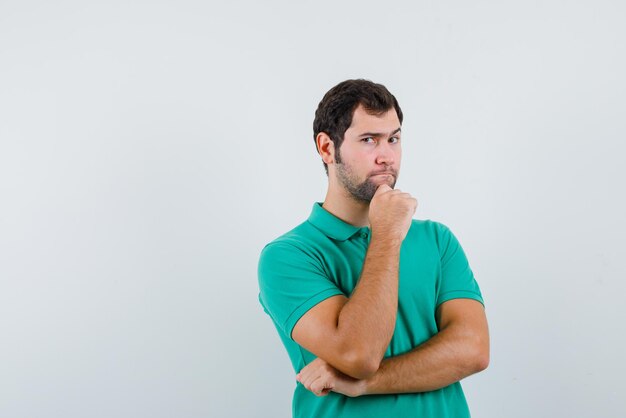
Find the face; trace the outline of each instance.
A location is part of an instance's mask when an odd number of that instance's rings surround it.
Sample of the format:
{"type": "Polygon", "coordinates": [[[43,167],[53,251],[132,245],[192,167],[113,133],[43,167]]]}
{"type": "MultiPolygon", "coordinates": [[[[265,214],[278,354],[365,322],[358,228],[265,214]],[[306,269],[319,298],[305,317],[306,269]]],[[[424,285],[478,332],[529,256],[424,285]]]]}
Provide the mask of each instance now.
{"type": "Polygon", "coordinates": [[[394,188],[399,174],[401,158],[400,125],[395,109],[390,110],[380,115],[372,115],[366,112],[363,107],[359,105],[354,112],[351,126],[346,130],[342,145],[335,153],[335,172],[338,181],[349,193],[352,198],[360,202],[370,202],[377,189],[383,182],[394,188]]]}

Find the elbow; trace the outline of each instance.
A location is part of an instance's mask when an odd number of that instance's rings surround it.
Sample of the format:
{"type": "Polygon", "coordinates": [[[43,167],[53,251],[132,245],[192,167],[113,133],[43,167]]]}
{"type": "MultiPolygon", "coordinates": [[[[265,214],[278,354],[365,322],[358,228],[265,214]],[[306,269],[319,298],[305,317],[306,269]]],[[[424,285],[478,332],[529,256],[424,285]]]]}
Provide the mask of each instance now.
{"type": "Polygon", "coordinates": [[[378,371],[382,359],[379,359],[370,355],[363,355],[355,353],[351,353],[345,356],[345,369],[343,372],[356,379],[363,380],[371,377],[378,371]]]}
{"type": "Polygon", "coordinates": [[[373,367],[368,364],[364,364],[360,365],[356,365],[351,368],[347,374],[352,377],[359,380],[363,380],[371,378],[378,370],[378,367],[373,367]]]}
{"type": "Polygon", "coordinates": [[[469,358],[468,365],[471,370],[471,373],[477,373],[482,371],[486,369],[489,365],[490,361],[489,346],[489,342],[480,340],[475,342],[473,349],[469,351],[471,354],[469,358]]]}
{"type": "Polygon", "coordinates": [[[486,369],[489,365],[489,361],[490,361],[488,352],[484,353],[484,352],[476,355],[473,362],[474,373],[477,373],[482,371],[486,369]]]}

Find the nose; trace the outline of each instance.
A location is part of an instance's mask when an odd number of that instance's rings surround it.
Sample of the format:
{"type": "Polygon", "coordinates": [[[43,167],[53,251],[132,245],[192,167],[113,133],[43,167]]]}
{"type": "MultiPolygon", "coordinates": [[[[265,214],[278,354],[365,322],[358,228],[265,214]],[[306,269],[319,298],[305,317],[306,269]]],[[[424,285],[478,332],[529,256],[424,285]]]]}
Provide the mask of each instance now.
{"type": "Polygon", "coordinates": [[[389,166],[394,164],[395,156],[394,152],[391,147],[390,144],[385,141],[383,141],[378,147],[376,159],[376,164],[383,164],[389,166]]]}

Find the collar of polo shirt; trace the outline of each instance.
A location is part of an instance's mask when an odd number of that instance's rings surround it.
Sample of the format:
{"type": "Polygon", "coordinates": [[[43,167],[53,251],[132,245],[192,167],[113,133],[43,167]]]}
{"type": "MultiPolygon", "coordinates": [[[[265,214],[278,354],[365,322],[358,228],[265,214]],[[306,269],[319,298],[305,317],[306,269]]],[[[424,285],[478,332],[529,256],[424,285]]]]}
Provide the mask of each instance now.
{"type": "Polygon", "coordinates": [[[338,241],[344,241],[351,237],[358,232],[368,232],[370,228],[366,227],[361,228],[347,223],[343,221],[326,210],[322,206],[322,202],[315,202],[308,221],[327,236],[338,241]]]}

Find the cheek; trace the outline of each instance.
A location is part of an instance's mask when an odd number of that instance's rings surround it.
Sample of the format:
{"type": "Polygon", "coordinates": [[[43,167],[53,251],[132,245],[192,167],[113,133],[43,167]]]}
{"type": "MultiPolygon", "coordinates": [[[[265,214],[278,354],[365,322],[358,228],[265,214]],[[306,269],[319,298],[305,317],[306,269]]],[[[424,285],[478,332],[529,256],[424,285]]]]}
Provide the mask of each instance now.
{"type": "Polygon", "coordinates": [[[363,161],[367,161],[368,157],[368,153],[364,151],[355,150],[351,150],[345,153],[344,155],[343,150],[341,156],[345,163],[352,166],[356,168],[363,164],[363,161]]]}
{"type": "Polygon", "coordinates": [[[402,150],[400,147],[397,151],[396,155],[397,155],[398,162],[399,164],[402,154],[402,150]]]}

